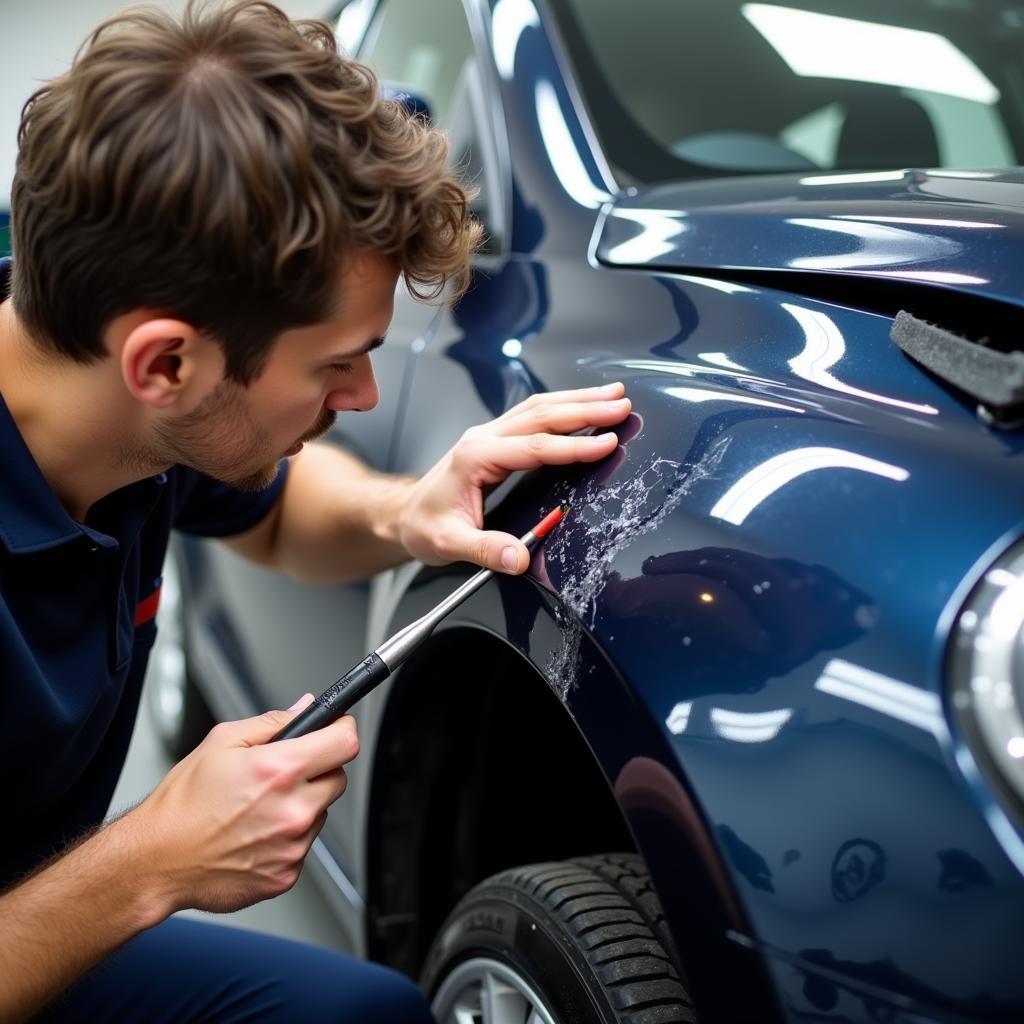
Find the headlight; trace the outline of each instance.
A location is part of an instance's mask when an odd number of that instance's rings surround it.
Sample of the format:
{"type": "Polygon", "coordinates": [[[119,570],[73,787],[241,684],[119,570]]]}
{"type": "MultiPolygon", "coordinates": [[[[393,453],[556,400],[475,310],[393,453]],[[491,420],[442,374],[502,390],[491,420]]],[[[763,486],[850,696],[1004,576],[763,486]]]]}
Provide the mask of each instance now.
{"type": "Polygon", "coordinates": [[[986,572],[959,614],[954,630],[950,663],[953,704],[966,733],[968,743],[985,774],[1011,804],[1019,822],[1024,820],[1024,542],[1018,542],[986,572]]]}

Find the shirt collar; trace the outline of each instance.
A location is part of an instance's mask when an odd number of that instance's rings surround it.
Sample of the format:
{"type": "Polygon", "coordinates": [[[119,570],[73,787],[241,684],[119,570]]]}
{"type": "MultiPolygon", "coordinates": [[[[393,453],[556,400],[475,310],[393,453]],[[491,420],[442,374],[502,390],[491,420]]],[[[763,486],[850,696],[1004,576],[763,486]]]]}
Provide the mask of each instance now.
{"type": "Polygon", "coordinates": [[[0,450],[3,462],[3,484],[0,488],[0,537],[11,553],[28,553],[53,547],[82,536],[84,528],[72,519],[53,492],[24,441],[4,401],[0,398],[0,450]]]}
{"type": "MultiPolygon", "coordinates": [[[[0,540],[11,554],[27,554],[45,550],[82,538],[95,545],[106,548],[118,548],[118,542],[115,538],[74,520],[58,499],[27,445],[3,398],[0,393],[0,540]]],[[[0,300],[6,297],[9,287],[11,259],[0,259],[0,300]]],[[[158,486],[165,481],[165,474],[141,482],[149,493],[147,504],[152,504],[158,486]]]]}

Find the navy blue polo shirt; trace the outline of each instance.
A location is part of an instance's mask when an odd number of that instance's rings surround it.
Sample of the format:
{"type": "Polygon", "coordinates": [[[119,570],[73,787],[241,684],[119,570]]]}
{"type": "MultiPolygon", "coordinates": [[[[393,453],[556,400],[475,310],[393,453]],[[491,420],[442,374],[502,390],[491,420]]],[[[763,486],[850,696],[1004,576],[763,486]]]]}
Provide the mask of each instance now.
{"type": "MultiPolygon", "coordinates": [[[[154,640],[162,565],[172,527],[205,537],[238,534],[257,524],[279,499],[288,466],[284,461],[274,484],[260,492],[241,492],[181,466],[129,485],[97,501],[82,524],[71,518],[47,483],[3,401],[0,380],[0,762],[5,812],[0,841],[0,887],[6,884],[90,826],[102,821],[123,765],[135,719],[147,659],[154,640]]],[[[0,300],[7,296],[10,261],[0,259],[0,300]]]]}

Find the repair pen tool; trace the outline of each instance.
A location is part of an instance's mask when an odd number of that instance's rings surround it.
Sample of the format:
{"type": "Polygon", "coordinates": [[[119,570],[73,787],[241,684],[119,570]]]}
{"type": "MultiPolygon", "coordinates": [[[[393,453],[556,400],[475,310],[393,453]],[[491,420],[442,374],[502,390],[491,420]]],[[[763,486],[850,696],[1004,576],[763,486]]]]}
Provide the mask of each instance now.
{"type": "MultiPolygon", "coordinates": [[[[430,635],[439,622],[466,599],[482,587],[495,573],[484,568],[460,586],[428,613],[405,627],[385,641],[366,658],[347,672],[273,737],[270,742],[305,735],[329,724],[342,716],[369,691],[389,677],[430,635]]],[[[557,525],[569,510],[569,506],[564,504],[551,512],[520,539],[530,552],[557,525]]]]}

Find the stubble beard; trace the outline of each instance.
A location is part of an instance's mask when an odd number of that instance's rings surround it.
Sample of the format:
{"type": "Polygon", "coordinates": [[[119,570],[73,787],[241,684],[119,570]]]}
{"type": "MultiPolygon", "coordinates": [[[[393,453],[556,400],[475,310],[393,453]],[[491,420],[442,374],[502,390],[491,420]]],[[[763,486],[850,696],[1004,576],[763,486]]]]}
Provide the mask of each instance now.
{"type": "MultiPolygon", "coordinates": [[[[152,444],[127,446],[122,451],[122,461],[141,471],[142,475],[152,474],[170,465],[184,465],[241,491],[259,491],[270,485],[276,477],[281,453],[275,452],[272,437],[250,414],[243,386],[231,381],[222,381],[194,411],[173,422],[158,425],[152,444]]],[[[304,443],[322,437],[335,424],[336,412],[323,408],[314,425],[297,440],[304,443]]]]}
{"type": "Polygon", "coordinates": [[[222,380],[194,411],[170,423],[158,424],[151,441],[122,446],[121,461],[143,474],[151,474],[173,465],[183,465],[240,490],[253,491],[263,489],[273,481],[277,473],[277,462],[272,453],[270,436],[248,413],[241,385],[222,380]]]}

